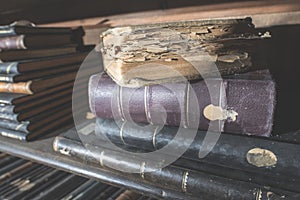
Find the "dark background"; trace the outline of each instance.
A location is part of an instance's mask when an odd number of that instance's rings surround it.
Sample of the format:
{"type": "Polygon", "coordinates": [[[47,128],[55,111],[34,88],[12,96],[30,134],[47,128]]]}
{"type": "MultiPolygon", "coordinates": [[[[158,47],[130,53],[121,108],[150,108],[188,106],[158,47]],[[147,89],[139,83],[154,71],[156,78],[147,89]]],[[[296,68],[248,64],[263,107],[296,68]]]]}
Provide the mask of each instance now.
{"type": "Polygon", "coordinates": [[[226,2],[233,2],[236,0],[163,0],[4,0],[6,1],[0,0],[0,25],[9,24],[14,21],[22,19],[31,21],[37,24],[71,20],[84,18],[104,16],[117,14],[151,10],[160,10],[172,8],[184,7],[188,6],[210,4],[226,2]]]}

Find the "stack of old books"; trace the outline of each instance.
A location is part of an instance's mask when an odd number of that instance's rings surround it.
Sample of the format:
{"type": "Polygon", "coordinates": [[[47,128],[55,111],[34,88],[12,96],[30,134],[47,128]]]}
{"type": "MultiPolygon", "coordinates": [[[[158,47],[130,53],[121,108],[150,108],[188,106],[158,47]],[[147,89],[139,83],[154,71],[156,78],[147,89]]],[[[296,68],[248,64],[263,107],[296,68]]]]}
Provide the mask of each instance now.
{"type": "Polygon", "coordinates": [[[89,89],[89,102],[92,113],[96,116],[96,120],[84,123],[77,127],[78,136],[74,136],[74,130],[56,138],[54,142],[54,150],[68,156],[72,156],[124,175],[129,179],[148,185],[153,188],[159,187],[162,191],[162,197],[172,199],[259,199],[291,197],[300,192],[297,170],[289,170],[299,168],[299,159],[289,159],[291,155],[297,155],[297,146],[290,143],[268,139],[272,131],[273,113],[275,102],[275,85],[264,60],[264,53],[271,36],[268,31],[256,30],[250,19],[231,19],[167,23],[113,28],[103,33],[101,49],[105,72],[90,76],[89,89]],[[249,135],[262,136],[255,137],[249,135]]]}
{"type": "Polygon", "coordinates": [[[82,38],[84,31],[80,28],[73,29],[69,28],[51,28],[35,27],[29,23],[21,22],[6,26],[0,26],[0,86],[0,131],[1,135],[22,140],[28,140],[59,128],[63,124],[67,124],[71,122],[71,107],[72,88],[76,75],[81,63],[87,54],[88,47],[83,46],[82,42],[82,38]]]}

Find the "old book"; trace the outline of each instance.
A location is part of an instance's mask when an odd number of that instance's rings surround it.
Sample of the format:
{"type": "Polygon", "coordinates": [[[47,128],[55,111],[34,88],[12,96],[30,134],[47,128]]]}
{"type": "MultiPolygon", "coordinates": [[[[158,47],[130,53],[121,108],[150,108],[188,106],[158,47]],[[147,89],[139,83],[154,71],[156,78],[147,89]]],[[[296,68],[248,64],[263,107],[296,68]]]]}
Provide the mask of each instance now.
{"type": "Polygon", "coordinates": [[[29,134],[36,131],[41,128],[45,127],[49,123],[53,121],[59,120],[64,117],[69,117],[67,116],[72,115],[72,107],[71,102],[68,102],[64,104],[51,109],[46,112],[42,112],[30,118],[20,122],[13,121],[4,119],[0,119],[0,126],[1,128],[15,131],[24,133],[29,134]]]}
{"type": "Polygon", "coordinates": [[[10,62],[14,61],[23,60],[36,59],[46,57],[58,56],[66,54],[71,54],[76,53],[77,49],[76,45],[68,45],[70,46],[61,47],[57,47],[45,49],[22,50],[18,50],[4,51],[0,52],[0,60],[3,62],[10,62]]]}
{"type": "MultiPolygon", "coordinates": [[[[265,138],[252,137],[228,134],[223,133],[210,153],[205,157],[200,159],[198,155],[204,141],[206,134],[215,134],[202,131],[198,131],[194,140],[185,153],[177,160],[173,164],[177,166],[185,166],[197,171],[198,170],[230,178],[262,184],[267,186],[300,192],[299,188],[297,187],[300,183],[296,169],[300,166],[300,162],[294,160],[298,158],[292,158],[288,155],[294,155],[300,147],[299,142],[291,141],[286,141],[284,135],[279,141],[277,137],[265,138]],[[251,154],[252,158],[248,157],[251,149],[255,149],[257,147],[257,151],[265,149],[276,154],[276,162],[273,162],[274,167],[266,167],[255,165],[255,154],[251,154]],[[291,172],[291,168],[295,169],[291,172]]],[[[96,122],[90,121],[86,126],[93,126],[95,130],[95,134],[89,134],[89,141],[94,141],[93,144],[97,145],[101,139],[104,143],[103,136],[107,137],[109,140],[119,147],[132,152],[152,152],[163,148],[172,142],[176,146],[182,146],[186,135],[173,139],[179,132],[178,127],[156,126],[141,124],[134,124],[125,120],[124,122],[105,119],[97,119],[96,122]]],[[[80,138],[84,138],[87,133],[79,131],[80,138]]],[[[182,130],[188,133],[191,130],[182,130]]],[[[164,152],[168,157],[169,152],[164,152]]]]}
{"type": "MultiPolygon", "coordinates": [[[[67,126],[73,123],[72,105],[71,100],[67,98],[72,95],[67,95],[65,97],[47,102],[43,105],[41,105],[33,109],[25,111],[25,113],[9,114],[0,113],[0,135],[8,137],[15,139],[26,141],[36,139],[36,138],[67,126]]],[[[77,113],[75,114],[84,116],[87,111],[86,108],[81,105],[78,105],[77,113]]]]}
{"type": "MultiPolygon", "coordinates": [[[[45,91],[40,92],[33,95],[20,94],[12,93],[3,93],[2,92],[0,101],[1,107],[5,108],[4,111],[7,110],[12,112],[16,112],[21,110],[24,108],[28,108],[41,103],[46,103],[47,99],[51,100],[53,98],[57,98],[58,96],[62,96],[67,94],[68,93],[73,89],[74,81],[72,81],[64,84],[59,87],[50,88],[45,91]]],[[[86,90],[87,86],[87,83],[81,83],[76,86],[78,90],[78,92],[73,95],[75,99],[78,95],[83,95],[83,93],[86,97],[87,92],[86,90]]]]}
{"type": "Polygon", "coordinates": [[[257,59],[252,59],[258,54],[257,50],[260,43],[270,36],[269,32],[262,33],[255,30],[250,18],[243,19],[229,19],[179,22],[121,27],[110,29],[102,33],[102,45],[100,49],[102,53],[105,71],[109,74],[114,81],[121,86],[132,87],[169,82],[179,81],[184,78],[191,79],[196,79],[211,76],[232,74],[249,70],[252,67],[258,67],[253,64],[257,59]]]}
{"type": "MultiPolygon", "coordinates": [[[[26,81],[27,82],[0,82],[0,92],[9,93],[29,94],[35,94],[51,88],[54,87],[59,87],[63,84],[73,81],[74,82],[77,75],[77,71],[71,70],[73,71],[62,72],[58,74],[54,74],[50,76],[42,77],[26,81]]],[[[86,69],[80,71],[80,77],[78,81],[84,80],[88,80],[88,78],[98,70],[98,66],[94,65],[90,65],[92,66],[86,68],[86,69]]],[[[76,65],[75,64],[75,68],[80,66],[76,65]]]]}
{"type": "Polygon", "coordinates": [[[0,37],[4,37],[20,35],[24,34],[28,35],[37,34],[70,34],[72,33],[72,29],[71,28],[51,27],[41,27],[31,26],[33,25],[28,23],[24,24],[25,23],[20,24],[19,22],[16,22],[10,25],[0,26],[0,37]]]}
{"type": "MultiPolygon", "coordinates": [[[[174,191],[180,191],[188,197],[193,196],[195,197],[200,195],[205,199],[220,199],[221,196],[224,199],[252,199],[258,194],[267,198],[267,192],[272,192],[257,184],[229,179],[203,172],[190,170],[190,169],[170,165],[158,170],[148,171],[148,169],[151,169],[150,160],[145,161],[141,163],[139,159],[144,159],[137,156],[133,158],[124,153],[119,152],[115,149],[109,149],[106,145],[101,143],[99,146],[94,146],[90,143],[82,144],[79,138],[75,137],[66,132],[63,137],[59,136],[55,138],[53,145],[54,150],[61,154],[79,159],[90,164],[95,164],[102,168],[109,169],[117,173],[125,174],[129,178],[133,177],[138,181],[158,186],[162,189],[168,189],[174,191]],[[140,172],[139,174],[122,172],[117,170],[123,167],[127,169],[134,169],[140,172]],[[112,166],[116,166],[117,168],[113,170],[112,166]],[[87,144],[90,148],[86,148],[87,144]]],[[[288,196],[293,195],[286,191],[284,192],[288,196]]]]}
{"type": "Polygon", "coordinates": [[[56,120],[50,121],[44,126],[43,126],[38,129],[31,132],[27,133],[20,131],[12,130],[10,129],[0,128],[0,135],[14,139],[20,140],[23,141],[29,141],[35,139],[39,137],[44,136],[59,129],[62,129],[67,127],[71,124],[73,123],[72,115],[70,114],[68,114],[64,116],[59,120],[56,120]]]}
{"type": "Polygon", "coordinates": [[[9,83],[20,82],[29,81],[35,79],[45,79],[45,78],[57,75],[66,74],[74,72],[77,72],[81,65],[81,63],[76,63],[76,64],[61,66],[54,68],[44,69],[42,68],[39,70],[26,73],[18,74],[0,74],[0,82],[11,82],[9,83]]]}
{"type": "MultiPolygon", "coordinates": [[[[83,95],[87,94],[86,90],[87,86],[87,84],[78,85],[77,87],[78,91],[76,94],[72,94],[73,90],[73,82],[64,85],[69,87],[63,87],[55,90],[53,89],[52,93],[43,93],[43,92],[33,95],[29,95],[18,98],[11,100],[9,98],[6,102],[2,99],[0,107],[0,112],[4,113],[13,114],[23,112],[29,109],[34,109],[39,107],[43,105],[49,101],[55,101],[63,97],[70,96],[74,99],[83,95]],[[32,98],[27,98],[25,97],[34,97],[32,98]]],[[[8,98],[9,94],[6,94],[5,97],[8,98]]],[[[82,103],[82,98],[81,100],[81,101],[77,103],[82,103]]]]}
{"type": "Polygon", "coordinates": [[[1,93],[0,103],[4,105],[3,106],[7,105],[9,106],[14,105],[25,104],[29,104],[33,102],[35,102],[42,99],[45,99],[52,95],[63,92],[66,89],[72,87],[74,83],[73,81],[70,81],[64,84],[59,87],[54,87],[33,95],[20,94],[12,93],[1,93]]]}
{"type": "MultiPolygon", "coordinates": [[[[31,121],[32,117],[37,119],[41,116],[44,116],[44,112],[48,112],[62,105],[68,105],[72,100],[72,98],[76,98],[77,97],[72,96],[72,88],[69,89],[69,90],[65,92],[63,91],[59,93],[51,95],[52,96],[47,96],[40,100],[41,101],[40,103],[37,99],[36,101],[18,105],[2,105],[0,108],[0,119],[4,119],[13,121],[18,122],[27,121],[31,121]]],[[[76,107],[76,108],[80,110],[83,109],[88,109],[87,102],[83,101],[79,102],[77,102],[76,107]],[[83,104],[87,105],[83,106],[83,104]]],[[[83,89],[82,92],[77,94],[78,95],[82,95],[86,93],[83,89]]],[[[70,108],[72,107],[71,105],[70,108]]]]}
{"type": "Polygon", "coordinates": [[[263,70],[231,76],[223,79],[219,78],[212,78],[202,81],[172,83],[148,86],[137,88],[126,88],[119,86],[105,73],[91,76],[89,84],[89,98],[91,111],[97,116],[101,118],[118,119],[155,124],[161,124],[194,128],[198,128],[202,130],[208,130],[210,125],[211,130],[216,131],[265,136],[270,136],[272,128],[273,113],[275,102],[275,84],[268,71],[263,70]]]}
{"type": "Polygon", "coordinates": [[[55,101],[63,97],[70,96],[72,95],[72,92],[73,88],[71,87],[64,89],[56,93],[42,97],[39,98],[33,101],[13,105],[11,104],[2,104],[0,105],[0,109],[1,113],[11,114],[15,114],[23,112],[30,109],[31,110],[32,110],[41,106],[50,101],[55,101]]]}
{"type": "MultiPolygon", "coordinates": [[[[60,85],[57,87],[47,88],[47,90],[43,90],[33,95],[26,94],[10,93],[2,93],[1,96],[0,100],[0,104],[7,105],[19,105],[23,104],[32,105],[34,101],[35,102],[38,102],[49,97],[50,96],[57,96],[59,92],[60,93],[64,92],[65,89],[69,88],[74,86],[74,78],[73,80],[65,82],[65,83],[60,85]]],[[[73,96],[76,96],[77,94],[82,95],[82,91],[83,91],[87,94],[84,94],[84,95],[88,101],[88,96],[87,91],[89,78],[90,76],[98,71],[98,65],[92,64],[87,67],[86,65],[84,69],[80,69],[80,75],[77,74],[76,81],[76,90],[73,96]]]]}
{"type": "Polygon", "coordinates": [[[72,35],[68,34],[60,34],[58,35],[54,34],[51,34],[47,35],[21,35],[6,37],[0,37],[0,50],[4,50],[25,49],[37,49],[54,47],[73,44],[76,43],[76,39],[74,39],[72,35]]]}
{"type": "Polygon", "coordinates": [[[43,91],[44,90],[48,88],[55,87],[70,81],[75,79],[77,72],[69,72],[71,73],[62,74],[50,77],[48,77],[44,79],[35,79],[25,82],[10,83],[8,82],[0,82],[0,92],[16,93],[25,94],[32,94],[43,91]]]}
{"type": "Polygon", "coordinates": [[[71,93],[64,95],[55,99],[50,99],[44,103],[40,104],[33,108],[28,108],[15,113],[13,108],[9,110],[7,106],[3,106],[5,107],[3,109],[7,108],[7,111],[5,112],[0,112],[0,119],[5,119],[17,122],[20,122],[25,121],[33,117],[34,116],[38,116],[43,114],[43,112],[47,112],[60,106],[65,104],[69,104],[71,102],[72,98],[72,97],[71,93]],[[8,112],[11,111],[13,112],[8,112]]]}
{"type": "Polygon", "coordinates": [[[55,68],[65,65],[73,64],[77,63],[81,63],[87,55],[89,53],[85,52],[80,52],[74,54],[58,56],[47,58],[43,58],[31,60],[22,61],[14,62],[8,62],[0,63],[0,74],[17,74],[29,72],[37,70],[55,68]]]}

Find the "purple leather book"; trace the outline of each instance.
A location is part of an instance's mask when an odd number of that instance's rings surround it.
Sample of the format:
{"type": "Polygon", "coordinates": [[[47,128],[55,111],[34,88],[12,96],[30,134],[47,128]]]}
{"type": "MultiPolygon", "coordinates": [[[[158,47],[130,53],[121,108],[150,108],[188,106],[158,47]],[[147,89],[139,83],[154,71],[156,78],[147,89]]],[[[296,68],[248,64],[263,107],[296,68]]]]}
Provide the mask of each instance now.
{"type": "Polygon", "coordinates": [[[275,103],[275,84],[268,70],[261,70],[243,74],[235,75],[222,78],[212,78],[191,82],[170,83],[158,85],[153,85],[137,88],[127,88],[119,86],[105,73],[97,74],[90,77],[89,86],[89,93],[90,109],[97,117],[101,118],[114,119],[154,124],[160,124],[193,128],[197,128],[201,130],[207,130],[225,132],[263,136],[270,136],[272,130],[273,120],[273,114],[275,103]]]}

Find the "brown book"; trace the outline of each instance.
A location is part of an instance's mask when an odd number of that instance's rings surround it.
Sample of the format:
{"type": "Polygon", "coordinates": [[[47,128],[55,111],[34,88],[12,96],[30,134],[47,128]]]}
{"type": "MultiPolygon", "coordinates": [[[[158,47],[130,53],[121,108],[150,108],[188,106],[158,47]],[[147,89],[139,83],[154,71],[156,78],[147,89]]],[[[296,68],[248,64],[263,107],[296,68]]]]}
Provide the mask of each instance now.
{"type": "Polygon", "coordinates": [[[54,68],[44,69],[39,70],[30,72],[29,73],[15,74],[0,74],[0,81],[3,82],[12,82],[10,83],[16,82],[29,81],[33,79],[41,79],[46,78],[50,76],[59,75],[63,73],[67,73],[76,72],[79,68],[81,64],[82,63],[76,63],[78,64],[67,65],[62,67],[62,66],[54,68]]]}
{"type": "MultiPolygon", "coordinates": [[[[58,94],[56,93],[61,93],[65,90],[71,87],[73,87],[74,83],[74,81],[73,80],[63,84],[58,87],[49,88],[33,95],[24,94],[12,93],[1,93],[0,104],[9,105],[31,104],[32,104],[32,102],[40,101],[41,99],[48,98],[48,96],[52,96],[58,94]]],[[[85,87],[84,91],[86,91],[88,79],[88,77],[85,78],[76,80],[76,87],[82,88],[85,87]]]]}
{"type": "Polygon", "coordinates": [[[24,49],[16,50],[4,51],[0,52],[0,60],[3,62],[15,61],[22,60],[26,60],[40,58],[46,57],[57,56],[61,55],[68,54],[76,53],[77,48],[76,45],[71,45],[69,46],[61,47],[57,47],[45,49],[41,49],[23,50],[24,49]]]}
{"type": "MultiPolygon", "coordinates": [[[[25,133],[29,133],[35,131],[39,128],[41,128],[47,125],[50,121],[59,120],[67,116],[67,117],[72,116],[72,104],[73,103],[69,102],[64,104],[45,110],[47,111],[39,112],[37,114],[25,120],[19,122],[19,121],[10,119],[0,118],[0,127],[6,129],[12,130],[25,133]]],[[[77,114],[82,114],[83,117],[85,112],[87,112],[87,107],[84,107],[81,103],[77,111],[77,114]]]]}
{"type": "Polygon", "coordinates": [[[32,132],[26,133],[18,131],[2,128],[0,128],[0,135],[11,138],[25,141],[40,136],[48,134],[57,130],[58,129],[62,129],[73,123],[72,115],[71,114],[67,114],[59,120],[55,120],[48,122],[45,126],[39,127],[41,128],[37,130],[32,132]]]}
{"type": "Polygon", "coordinates": [[[27,109],[18,113],[8,113],[0,112],[0,119],[4,119],[12,121],[19,122],[26,121],[33,117],[41,114],[44,112],[48,112],[62,105],[66,104],[70,104],[72,100],[71,95],[66,95],[59,98],[57,98],[54,100],[50,100],[46,102],[44,103],[46,104],[36,106],[34,109],[27,109]]]}
{"type": "MultiPolygon", "coordinates": [[[[53,75],[45,78],[35,79],[25,82],[19,82],[15,83],[7,82],[0,82],[0,92],[7,93],[31,94],[34,94],[45,90],[54,87],[62,87],[60,86],[71,81],[75,81],[75,79],[77,75],[77,71],[75,70],[76,71],[71,71],[65,72],[58,74],[53,75]]],[[[98,69],[98,67],[96,66],[90,65],[92,66],[88,68],[80,71],[80,79],[84,79],[95,73],[98,69]]]]}
{"type": "Polygon", "coordinates": [[[79,52],[81,53],[76,53],[68,55],[57,56],[53,57],[42,58],[33,60],[20,61],[14,62],[8,62],[0,63],[0,74],[17,74],[30,72],[38,70],[45,69],[56,68],[61,66],[66,65],[77,63],[81,63],[85,58],[87,56],[88,52],[79,52]]]}
{"type": "Polygon", "coordinates": [[[50,78],[42,79],[38,79],[30,81],[24,82],[12,83],[4,82],[0,82],[0,92],[16,93],[25,94],[32,94],[43,91],[45,89],[53,87],[58,86],[67,82],[75,79],[77,72],[72,72],[70,73],[62,74],[58,76],[54,76],[50,78]]]}
{"type": "Polygon", "coordinates": [[[244,19],[231,19],[179,22],[121,27],[113,28],[106,31],[102,34],[103,47],[101,49],[105,71],[118,85],[126,87],[138,87],[151,84],[155,84],[178,81],[182,81],[183,77],[190,80],[199,78],[210,75],[226,75],[249,70],[253,65],[253,58],[256,53],[258,45],[266,38],[270,37],[269,32],[260,33],[255,29],[249,17],[244,19]]]}
{"type": "Polygon", "coordinates": [[[55,101],[59,98],[64,97],[67,95],[71,96],[72,94],[73,87],[68,87],[70,88],[66,88],[58,92],[42,97],[39,98],[35,100],[19,104],[15,105],[8,105],[6,104],[0,105],[0,109],[1,113],[13,114],[17,114],[21,112],[23,112],[29,109],[33,110],[41,106],[45,106],[45,103],[47,103],[50,101],[55,101]]]}
{"type": "Polygon", "coordinates": [[[54,87],[33,95],[20,94],[12,93],[1,93],[1,96],[0,103],[6,105],[13,105],[26,104],[30,104],[33,102],[35,102],[41,99],[48,98],[48,96],[63,92],[65,90],[68,88],[73,86],[74,82],[72,81],[71,81],[64,84],[59,87],[54,87]]]}
{"type": "Polygon", "coordinates": [[[69,34],[60,34],[58,35],[51,34],[47,35],[21,35],[6,37],[0,37],[0,50],[24,49],[37,49],[53,47],[72,44],[75,43],[76,39],[74,42],[73,36],[69,34]]]}
{"type": "MultiPolygon", "coordinates": [[[[58,91],[52,93],[47,95],[41,96],[40,95],[33,100],[19,103],[15,104],[0,104],[0,112],[3,113],[14,114],[23,113],[29,110],[33,110],[38,108],[39,107],[45,107],[45,104],[47,104],[52,101],[56,101],[61,98],[68,98],[73,96],[73,98],[78,97],[78,95],[84,95],[84,93],[87,93],[87,84],[78,85],[76,89],[80,92],[77,93],[72,95],[73,89],[73,84],[67,84],[65,85],[69,85],[69,87],[63,88],[58,91]]],[[[36,95],[30,95],[34,97],[36,95]]]]}
{"type": "Polygon", "coordinates": [[[32,26],[32,24],[28,22],[24,21],[17,21],[12,24],[8,25],[0,26],[0,37],[4,37],[20,35],[24,34],[29,35],[57,34],[70,34],[72,33],[72,29],[71,28],[51,27],[40,27],[32,26]]]}
{"type": "Polygon", "coordinates": [[[25,121],[19,122],[0,118],[0,127],[3,128],[16,131],[20,131],[26,133],[36,130],[37,127],[40,127],[44,125],[47,125],[47,123],[53,120],[57,120],[67,114],[71,114],[71,109],[72,107],[70,103],[61,106],[57,106],[56,108],[51,109],[46,112],[42,112],[39,114],[25,121]]]}
{"type": "MultiPolygon", "coordinates": [[[[45,98],[40,100],[41,102],[32,103],[27,106],[24,104],[13,106],[11,106],[7,105],[0,108],[1,109],[3,109],[3,112],[0,112],[0,118],[9,120],[13,121],[17,121],[21,122],[29,119],[44,112],[48,113],[50,111],[61,105],[65,105],[72,102],[72,98],[78,98],[78,96],[86,95],[86,90],[83,90],[75,96],[72,95],[72,90],[69,90],[69,91],[55,95],[46,97],[45,98]]],[[[75,106],[73,101],[73,109],[78,109],[75,111],[88,108],[88,102],[84,100],[79,101],[81,102],[76,102],[75,106]]],[[[39,119],[38,117],[37,120],[39,119]]]]}

